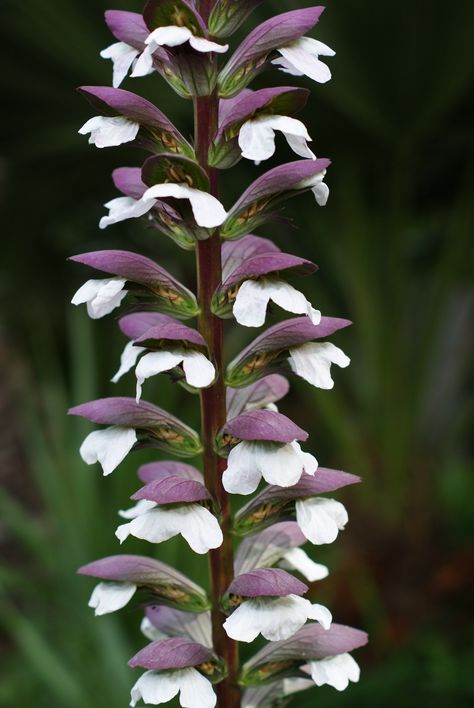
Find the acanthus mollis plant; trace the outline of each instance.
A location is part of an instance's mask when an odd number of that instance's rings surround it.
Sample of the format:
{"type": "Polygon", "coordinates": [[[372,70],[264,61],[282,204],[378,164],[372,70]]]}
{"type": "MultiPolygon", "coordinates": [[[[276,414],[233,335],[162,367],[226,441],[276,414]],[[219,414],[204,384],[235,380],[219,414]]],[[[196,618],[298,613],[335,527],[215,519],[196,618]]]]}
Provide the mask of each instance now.
{"type": "Polygon", "coordinates": [[[116,41],[101,53],[113,62],[113,87],[81,87],[95,114],[79,131],[98,147],[132,144],[148,153],[142,166],[115,169],[113,179],[120,196],[107,203],[101,229],[128,218],[146,218],[150,227],[196,255],[198,288],[196,295],[153,260],[130,251],[110,250],[81,254],[71,259],[97,271],[73,296],[73,304],[86,304],[90,317],[98,319],[125,305],[117,323],[126,341],[114,382],[134,369],[136,386],[132,396],[101,399],[79,405],[69,411],[101,426],[85,439],[79,452],[87,464],[101,463],[105,475],[112,473],[130,451],[153,447],[182,461],[162,459],[142,466],[137,473],[142,485],[132,497],[135,505],[121,511],[116,536],[125,546],[130,535],[156,545],[180,534],[196,554],[209,554],[209,593],[177,570],[150,556],[118,555],[94,561],[78,571],[98,579],[89,604],[99,616],[133,603],[142,610],[141,630],[149,642],[128,664],[144,670],[131,690],[131,703],[162,704],[177,696],[186,708],[262,708],[286,703],[290,694],[327,683],[340,691],[359,678],[359,668],[351,653],[368,641],[364,632],[333,622],[330,610],[306,597],[310,584],[326,578],[329,569],[311,559],[302,546],[333,543],[349,519],[345,507],[331,496],[336,490],[360,481],[352,474],[321,467],[306,447],[308,433],[278,410],[276,404],[286,396],[292,374],[322,389],[332,389],[331,364],[346,368],[350,360],[330,339],[350,321],[321,315],[296,286],[295,280],[318,269],[313,262],[281,251],[275,243],[252,232],[278,218],[284,200],[308,192],[323,207],[329,191],[324,179],[330,160],[317,158],[309,146],[311,137],[296,115],[307,104],[308,90],[287,86],[251,91],[252,78],[271,69],[325,83],[330,77],[329,67],[319,58],[335,54],[326,44],[305,35],[315,27],[324,8],[317,6],[281,14],[256,27],[226,61],[227,42],[262,0],[150,0],[141,14],[108,10],[105,19],[116,41]],[[190,143],[160,109],[139,96],[119,87],[128,75],[136,77],[156,73],[194,106],[195,137],[190,143]],[[228,211],[219,200],[219,175],[243,158],[259,163],[274,155],[276,133],[282,133],[298,159],[267,171],[255,180],[228,211]],[[154,403],[145,401],[148,378],[165,373],[201,401],[201,433],[154,403]],[[264,330],[228,363],[224,359],[224,321],[233,319],[246,328],[264,327],[270,303],[292,316],[264,330]],[[243,665],[239,664],[239,642],[250,643],[260,636],[268,642],[243,665]],[[231,495],[251,497],[233,514],[231,495]],[[186,460],[200,457],[202,471],[186,460]]]}

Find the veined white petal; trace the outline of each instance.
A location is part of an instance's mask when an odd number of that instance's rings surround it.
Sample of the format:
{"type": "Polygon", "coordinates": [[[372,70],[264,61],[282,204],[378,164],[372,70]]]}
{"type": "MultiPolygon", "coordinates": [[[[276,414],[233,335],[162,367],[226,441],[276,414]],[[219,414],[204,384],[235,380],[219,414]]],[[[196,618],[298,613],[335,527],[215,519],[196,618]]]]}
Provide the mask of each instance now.
{"type": "Polygon", "coordinates": [[[172,47],[181,45],[190,40],[192,33],[187,27],[182,27],[171,25],[169,26],[163,26],[156,29],[145,39],[145,44],[149,45],[154,44],[160,46],[168,46],[172,47]]]}
{"type": "Polygon", "coordinates": [[[308,618],[316,612],[309,601],[296,595],[291,594],[284,597],[266,597],[244,600],[240,606],[229,616],[223,626],[228,636],[237,641],[251,642],[260,634],[270,641],[278,641],[288,639],[303,626],[308,618]]]}
{"type": "Polygon", "coordinates": [[[327,56],[336,54],[331,49],[322,43],[310,38],[303,37],[287,45],[278,49],[284,60],[283,62],[278,59],[271,62],[281,67],[286,73],[290,73],[298,75],[305,75],[314,80],[320,83],[324,83],[330,80],[331,74],[329,67],[319,60],[319,55],[323,55],[327,56]]]}
{"type": "Polygon", "coordinates": [[[118,514],[122,518],[129,520],[133,519],[156,507],[156,503],[152,501],[144,499],[140,499],[133,507],[123,510],[119,510],[118,514]]]}
{"type": "Polygon", "coordinates": [[[252,327],[258,327],[264,324],[266,315],[266,311],[270,297],[270,293],[264,281],[258,280],[247,280],[240,285],[233,307],[233,314],[238,323],[243,326],[252,327]]]}
{"type": "Polygon", "coordinates": [[[239,144],[244,158],[253,160],[258,163],[271,157],[275,151],[275,131],[279,131],[284,134],[290,146],[298,155],[315,160],[315,156],[305,142],[311,139],[306,128],[302,122],[291,117],[262,115],[245,122],[239,131],[239,144]]]}
{"type": "Polygon", "coordinates": [[[118,42],[109,46],[100,52],[100,56],[105,59],[111,59],[113,63],[113,84],[114,88],[118,88],[127,76],[130,68],[136,58],[141,53],[137,49],[123,42],[118,42]]]}
{"type": "Polygon", "coordinates": [[[104,476],[109,475],[123,460],[133,447],[137,440],[136,431],[131,428],[126,428],[117,426],[113,426],[108,428],[90,433],[83,442],[80,448],[80,454],[84,462],[90,465],[99,462],[103,469],[104,476]]]}
{"type": "Polygon", "coordinates": [[[202,675],[193,667],[183,669],[167,671],[148,671],[140,677],[132,689],[130,706],[134,707],[141,698],[145,704],[154,705],[166,703],[180,693],[180,705],[184,708],[214,708],[217,699],[210,681],[202,675]]]}
{"type": "Polygon", "coordinates": [[[332,615],[330,611],[324,606],[316,603],[312,603],[310,611],[308,608],[308,619],[312,619],[319,622],[325,630],[329,629],[332,623],[332,615]]]}
{"type": "Polygon", "coordinates": [[[283,487],[292,486],[298,482],[303,472],[313,475],[317,468],[318,464],[315,458],[308,453],[304,453],[296,441],[286,444],[263,441],[241,441],[230,451],[228,458],[228,465],[223,475],[223,487],[230,493],[247,495],[255,491],[262,476],[268,483],[283,487]]]}
{"type": "Polygon", "coordinates": [[[316,545],[332,543],[337,538],[339,530],[343,530],[348,521],[348,515],[344,505],[335,500],[319,497],[314,497],[306,499],[300,499],[296,501],[296,516],[297,522],[301,530],[307,539],[316,545]]]}
{"type": "Polygon", "coordinates": [[[158,506],[135,517],[130,523],[119,526],[116,531],[116,535],[122,543],[130,535],[154,543],[159,543],[181,534],[196,553],[205,554],[212,548],[218,548],[222,543],[222,533],[216,518],[206,509],[198,504],[184,504],[179,506],[158,506]]]}
{"type": "Polygon", "coordinates": [[[213,381],[216,374],[214,366],[201,352],[190,350],[184,353],[183,362],[183,368],[187,383],[196,388],[204,388],[210,385],[213,381]]]}
{"type": "Polygon", "coordinates": [[[215,197],[208,193],[191,187],[185,184],[167,183],[155,185],[148,189],[143,196],[144,199],[172,197],[179,199],[189,199],[194,216],[198,225],[204,228],[213,228],[219,226],[225,221],[227,214],[222,204],[215,197]]]}
{"type": "Polygon", "coordinates": [[[93,144],[100,148],[120,145],[134,140],[136,137],[140,128],[140,124],[123,116],[116,116],[112,117],[104,116],[96,116],[87,121],[78,132],[83,135],[90,133],[89,144],[93,144]]]}
{"type": "Polygon", "coordinates": [[[279,564],[280,567],[291,570],[297,570],[310,582],[314,582],[326,578],[329,574],[329,569],[324,565],[314,562],[302,548],[292,548],[286,552],[279,564]]]}
{"type": "Polygon", "coordinates": [[[293,372],[314,386],[327,390],[333,388],[334,384],[330,374],[330,368],[333,363],[342,368],[349,366],[350,360],[341,349],[329,342],[310,342],[290,349],[289,363],[293,372]]]}
{"type": "Polygon", "coordinates": [[[136,366],[135,372],[137,380],[136,395],[136,401],[139,402],[142,391],[142,386],[145,380],[155,375],[172,369],[180,364],[183,360],[183,354],[182,350],[178,349],[174,351],[163,351],[151,352],[143,356],[136,366]]]}
{"type": "Polygon", "coordinates": [[[330,191],[326,183],[321,181],[311,189],[315,197],[316,201],[319,206],[325,206],[328,200],[330,191]]]}
{"type": "Polygon", "coordinates": [[[179,672],[171,671],[164,672],[148,671],[140,677],[131,690],[131,699],[130,706],[134,707],[141,698],[145,704],[154,705],[165,703],[173,699],[178,693],[180,689],[179,680],[179,672]]]}
{"type": "Polygon", "coordinates": [[[120,366],[118,370],[111,380],[113,383],[117,383],[120,379],[120,378],[134,367],[140,354],[146,350],[145,348],[135,345],[134,341],[129,341],[126,345],[121,355],[120,362],[120,366]]]}
{"type": "Polygon", "coordinates": [[[105,206],[109,211],[108,215],[101,218],[99,225],[99,229],[104,229],[111,225],[125,220],[131,218],[137,218],[142,216],[153,208],[156,199],[145,199],[136,200],[131,197],[124,196],[116,198],[106,203],[105,206]]]}
{"type": "Polygon", "coordinates": [[[116,611],[126,606],[136,591],[137,587],[133,584],[124,582],[123,583],[101,582],[94,588],[88,604],[89,607],[94,608],[96,617],[116,611]]]}
{"type": "Polygon", "coordinates": [[[192,36],[189,40],[190,45],[198,52],[207,53],[213,52],[218,53],[225,53],[228,51],[229,45],[222,45],[211,41],[204,38],[192,36]]]}
{"type": "Polygon", "coordinates": [[[150,74],[154,71],[153,60],[153,53],[156,47],[157,46],[152,44],[145,47],[144,51],[140,54],[135,64],[132,72],[131,77],[135,78],[145,76],[150,74]]]}
{"type": "Polygon", "coordinates": [[[317,686],[329,685],[340,691],[345,690],[350,682],[358,682],[360,677],[360,669],[357,663],[350,654],[344,653],[334,656],[325,658],[318,661],[313,661],[309,663],[312,679],[317,686]]]}
{"type": "Polygon", "coordinates": [[[209,680],[195,669],[191,668],[180,670],[180,703],[183,708],[212,708],[216,707],[217,697],[209,680]]]}
{"type": "Polygon", "coordinates": [[[120,305],[127,293],[124,289],[126,279],[117,277],[108,279],[93,279],[89,280],[80,287],[72,298],[71,303],[77,305],[87,303],[87,309],[89,316],[93,319],[98,319],[108,314],[120,305]]]}

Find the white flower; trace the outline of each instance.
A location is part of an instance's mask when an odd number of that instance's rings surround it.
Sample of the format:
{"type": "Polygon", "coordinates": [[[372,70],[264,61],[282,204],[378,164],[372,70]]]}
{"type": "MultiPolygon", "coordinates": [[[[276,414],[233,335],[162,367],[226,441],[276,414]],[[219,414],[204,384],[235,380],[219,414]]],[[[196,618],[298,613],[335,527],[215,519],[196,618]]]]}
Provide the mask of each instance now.
{"type": "Polygon", "coordinates": [[[153,186],[146,191],[142,198],[148,200],[152,198],[161,198],[172,197],[178,199],[189,199],[194,216],[198,225],[205,228],[213,228],[221,225],[227,217],[224,207],[215,197],[206,192],[190,187],[186,184],[166,183],[153,186]]]}
{"type": "Polygon", "coordinates": [[[119,583],[105,582],[100,582],[94,589],[89,601],[88,606],[95,609],[95,615],[99,616],[116,611],[126,606],[136,591],[137,587],[133,584],[124,582],[119,583]]]}
{"type": "Polygon", "coordinates": [[[144,381],[152,376],[174,368],[182,363],[186,381],[189,385],[198,388],[203,388],[209,386],[215,378],[215,369],[212,363],[201,353],[194,350],[188,350],[183,347],[176,346],[167,351],[150,352],[142,357],[135,370],[137,380],[136,395],[137,403],[140,398],[144,381]]]}
{"type": "Polygon", "coordinates": [[[267,307],[270,300],[288,312],[307,315],[315,326],[321,322],[321,312],[313,308],[311,304],[302,293],[286,282],[276,279],[261,278],[257,280],[246,280],[239,288],[233,308],[233,314],[239,324],[249,327],[258,327],[264,324],[265,320],[267,307]]]}
{"type": "Polygon", "coordinates": [[[247,495],[252,493],[256,490],[262,476],[268,483],[283,487],[292,486],[298,482],[303,472],[312,475],[316,472],[318,464],[315,458],[309,453],[303,452],[299,444],[295,441],[287,444],[264,441],[241,441],[229,453],[227,468],[224,472],[222,480],[224,488],[228,493],[247,495]]]}
{"type": "Polygon", "coordinates": [[[311,139],[304,124],[300,121],[290,117],[274,115],[262,115],[245,122],[240,129],[238,141],[244,158],[254,160],[256,164],[268,159],[275,153],[275,130],[283,133],[291,149],[298,155],[304,158],[317,159],[306,143],[311,139]]]}
{"type": "Polygon", "coordinates": [[[117,426],[113,426],[108,428],[90,433],[83,442],[80,448],[80,454],[84,462],[90,465],[99,462],[103,469],[104,476],[110,475],[123,460],[133,447],[137,440],[136,431],[131,428],[126,428],[117,426]]]}
{"type": "Polygon", "coordinates": [[[156,705],[168,702],[179,694],[180,705],[184,708],[214,708],[217,699],[210,681],[192,667],[182,669],[169,671],[148,671],[140,677],[132,689],[130,706],[134,707],[141,698],[145,704],[156,705]]]}
{"type": "Polygon", "coordinates": [[[198,52],[207,53],[211,52],[224,53],[228,50],[228,45],[221,45],[201,37],[195,37],[188,28],[171,25],[156,28],[145,40],[145,44],[152,47],[152,51],[158,46],[166,46],[173,47],[181,45],[187,42],[198,52]]]}
{"type": "Polygon", "coordinates": [[[310,187],[315,197],[316,201],[319,206],[326,206],[329,196],[329,189],[323,180],[324,180],[327,171],[323,170],[315,175],[302,181],[300,185],[300,188],[310,187]]]}
{"type": "Polygon", "coordinates": [[[306,553],[302,548],[293,548],[287,551],[286,551],[279,565],[281,568],[292,570],[296,570],[302,574],[309,582],[314,582],[326,578],[329,574],[329,569],[325,565],[314,562],[306,553]]]}
{"type": "Polygon", "coordinates": [[[100,148],[116,146],[135,140],[140,128],[140,124],[123,116],[108,117],[104,116],[96,116],[87,121],[78,132],[83,136],[90,132],[89,144],[93,144],[100,148]]]}
{"type": "Polygon", "coordinates": [[[331,364],[335,364],[342,368],[346,368],[350,364],[350,360],[341,349],[329,342],[310,342],[290,349],[289,363],[293,372],[314,386],[323,389],[333,389],[334,383],[330,374],[331,364]]]}
{"type": "Polygon", "coordinates": [[[127,293],[124,289],[126,279],[117,277],[108,279],[93,279],[89,280],[80,287],[72,298],[71,303],[77,306],[81,304],[87,303],[87,311],[89,316],[93,319],[98,319],[108,314],[121,304],[122,300],[126,297],[127,293]]]}
{"type": "MultiPolygon", "coordinates": [[[[136,58],[140,55],[140,51],[124,42],[120,41],[109,46],[100,52],[100,56],[105,59],[111,59],[113,64],[113,84],[114,88],[118,88],[127,76],[130,69],[136,58]]],[[[151,71],[154,69],[151,67],[151,71]]]]}
{"type": "Polygon", "coordinates": [[[149,500],[141,499],[132,507],[128,509],[124,510],[119,510],[118,514],[122,518],[129,520],[134,519],[157,506],[155,502],[149,500]]]}
{"type": "Polygon", "coordinates": [[[109,211],[108,215],[101,218],[99,225],[99,229],[104,229],[111,225],[128,219],[141,217],[152,209],[155,203],[156,199],[141,199],[137,200],[128,196],[123,196],[111,200],[104,205],[109,211]]]}
{"type": "Polygon", "coordinates": [[[210,549],[221,546],[223,539],[222,532],[216,517],[200,504],[183,504],[178,506],[156,505],[151,509],[143,507],[130,510],[135,515],[131,522],[119,526],[115,532],[121,543],[130,535],[154,543],[159,543],[181,534],[195,552],[199,554],[206,554],[210,549]]]}
{"type": "Polygon", "coordinates": [[[317,545],[332,543],[337,538],[339,530],[343,530],[348,521],[348,514],[343,504],[335,500],[321,497],[313,497],[305,499],[298,499],[296,502],[296,520],[302,532],[308,540],[317,545]]]}
{"type": "Polygon", "coordinates": [[[118,370],[111,380],[113,383],[117,383],[122,377],[124,375],[134,367],[140,354],[147,350],[144,347],[136,346],[133,340],[126,344],[120,358],[120,366],[118,370]]]}
{"type": "Polygon", "coordinates": [[[312,679],[317,686],[321,686],[325,684],[332,686],[338,691],[342,691],[346,689],[350,681],[355,682],[359,682],[360,673],[360,669],[357,663],[350,654],[344,653],[334,656],[325,658],[321,660],[310,662],[308,666],[311,672],[312,679]]]}
{"type": "Polygon", "coordinates": [[[301,37],[288,45],[277,49],[283,58],[273,60],[272,64],[279,66],[280,70],[295,76],[300,76],[304,75],[320,83],[324,83],[330,80],[331,73],[327,65],[319,60],[319,56],[334,56],[335,52],[331,48],[319,41],[308,37],[301,37]]]}
{"type": "Polygon", "coordinates": [[[330,628],[332,620],[332,616],[328,609],[321,605],[313,604],[308,600],[293,594],[282,597],[263,597],[244,600],[240,606],[228,617],[223,626],[228,636],[236,641],[251,642],[261,633],[268,641],[276,641],[285,640],[289,638],[304,625],[307,619],[313,619],[321,623],[325,630],[330,628]]]}

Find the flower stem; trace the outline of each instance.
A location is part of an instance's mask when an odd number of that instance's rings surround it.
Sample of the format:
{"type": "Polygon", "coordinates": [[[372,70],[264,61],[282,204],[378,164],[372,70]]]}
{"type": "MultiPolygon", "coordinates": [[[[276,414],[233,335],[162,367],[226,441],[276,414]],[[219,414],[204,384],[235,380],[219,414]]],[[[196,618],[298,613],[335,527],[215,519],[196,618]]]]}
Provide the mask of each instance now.
{"type": "MultiPolygon", "coordinates": [[[[238,665],[238,644],[226,636],[223,624],[226,619],[219,606],[219,601],[233,579],[233,545],[231,533],[231,518],[229,498],[222,485],[222,475],[226,462],[215,452],[214,445],[216,434],[226,421],[226,393],[223,375],[223,321],[211,313],[211,299],[222,278],[221,253],[221,239],[217,231],[212,237],[197,243],[198,296],[200,305],[199,330],[208,344],[210,355],[215,364],[218,377],[212,386],[201,391],[201,416],[205,483],[207,487],[220,507],[222,528],[224,540],[220,548],[210,551],[210,574],[212,603],[212,625],[214,649],[226,662],[229,676],[216,687],[219,708],[240,708],[240,691],[237,683],[238,665]]],[[[209,176],[212,194],[218,197],[218,182],[217,171],[208,166],[208,150],[217,126],[218,114],[218,98],[216,92],[212,96],[195,98],[195,145],[198,160],[209,176]]]]}

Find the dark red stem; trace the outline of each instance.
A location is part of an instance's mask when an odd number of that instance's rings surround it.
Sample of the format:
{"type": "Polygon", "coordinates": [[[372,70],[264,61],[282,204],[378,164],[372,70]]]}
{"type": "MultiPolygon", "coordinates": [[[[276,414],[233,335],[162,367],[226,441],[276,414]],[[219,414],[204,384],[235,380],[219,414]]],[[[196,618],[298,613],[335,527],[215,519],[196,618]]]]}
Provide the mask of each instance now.
{"type": "MultiPolygon", "coordinates": [[[[211,238],[197,243],[198,294],[201,311],[199,319],[199,330],[207,342],[210,354],[218,373],[217,379],[213,385],[201,392],[201,416],[205,483],[221,509],[221,524],[224,540],[220,548],[210,551],[210,579],[211,583],[213,643],[216,653],[225,660],[228,670],[228,677],[216,686],[219,708],[240,708],[240,691],[237,683],[238,667],[238,644],[226,636],[223,624],[226,618],[220,608],[220,599],[233,579],[233,547],[229,498],[222,485],[222,475],[226,461],[216,454],[214,447],[215,437],[226,421],[226,411],[223,351],[223,321],[211,313],[212,295],[222,279],[221,254],[221,240],[217,230],[211,238]]],[[[206,171],[210,180],[212,195],[218,196],[218,172],[208,166],[208,150],[217,127],[218,113],[218,97],[216,91],[212,96],[195,98],[195,145],[198,162],[206,171]]],[[[212,0],[206,0],[201,3],[201,13],[206,21],[213,4],[212,0]]]]}

